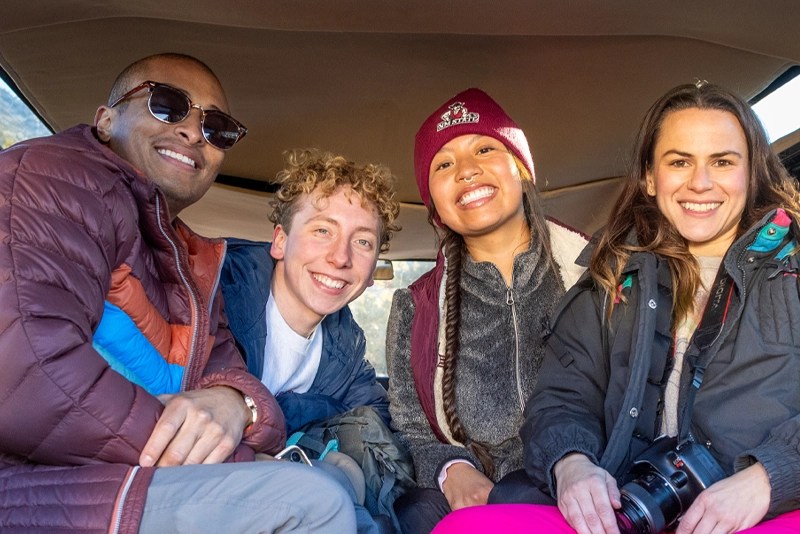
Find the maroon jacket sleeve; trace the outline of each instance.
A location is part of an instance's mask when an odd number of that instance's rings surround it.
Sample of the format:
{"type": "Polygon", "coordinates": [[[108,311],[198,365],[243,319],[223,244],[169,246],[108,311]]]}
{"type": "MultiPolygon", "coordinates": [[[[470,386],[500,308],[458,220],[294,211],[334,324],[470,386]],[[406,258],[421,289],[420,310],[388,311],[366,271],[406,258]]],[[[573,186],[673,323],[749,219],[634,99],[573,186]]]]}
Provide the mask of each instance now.
{"type": "Polygon", "coordinates": [[[110,284],[110,270],[128,244],[117,242],[123,226],[136,224],[135,204],[116,167],[101,157],[80,155],[82,166],[75,166],[76,152],[54,141],[31,146],[19,145],[0,154],[0,346],[0,451],[35,462],[56,465],[75,465],[104,462],[135,463],[162,409],[159,401],[112,370],[92,347],[91,336],[102,314],[104,298],[110,284]]]}

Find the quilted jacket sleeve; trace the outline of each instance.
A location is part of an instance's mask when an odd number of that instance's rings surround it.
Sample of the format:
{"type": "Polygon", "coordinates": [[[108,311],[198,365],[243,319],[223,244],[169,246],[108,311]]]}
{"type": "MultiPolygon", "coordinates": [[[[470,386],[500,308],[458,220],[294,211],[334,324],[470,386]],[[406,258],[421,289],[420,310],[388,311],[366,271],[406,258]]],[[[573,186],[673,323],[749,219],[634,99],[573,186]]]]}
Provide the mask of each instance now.
{"type": "Polygon", "coordinates": [[[111,269],[132,245],[117,240],[136,221],[135,204],[116,167],[100,156],[79,154],[56,143],[23,144],[0,153],[0,363],[0,451],[38,463],[70,465],[110,462],[134,464],[162,409],[159,401],[112,370],[92,348],[91,336],[101,317],[104,297],[109,288],[111,269]],[[84,163],[79,168],[73,164],[77,155],[84,163]]]}

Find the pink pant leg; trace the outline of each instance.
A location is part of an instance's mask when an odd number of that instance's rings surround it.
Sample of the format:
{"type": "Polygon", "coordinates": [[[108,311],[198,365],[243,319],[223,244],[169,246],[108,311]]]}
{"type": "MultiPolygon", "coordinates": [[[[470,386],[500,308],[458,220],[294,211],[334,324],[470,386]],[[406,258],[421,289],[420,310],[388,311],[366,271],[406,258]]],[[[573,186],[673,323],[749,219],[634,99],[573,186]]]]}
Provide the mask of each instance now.
{"type": "Polygon", "coordinates": [[[771,520],[766,521],[749,529],[746,529],[740,532],[751,534],[795,534],[800,533],[800,510],[795,511],[780,515],[771,520]]]}
{"type": "MultiPolygon", "coordinates": [[[[512,504],[498,504],[466,508],[450,513],[436,526],[431,534],[480,534],[498,532],[505,534],[528,534],[532,532],[551,534],[574,534],[574,530],[569,526],[555,506],[512,504]]],[[[800,534],[800,509],[782,515],[740,532],[750,534],[800,534]]]]}
{"type": "Polygon", "coordinates": [[[435,528],[431,534],[464,534],[477,533],[529,534],[533,532],[552,534],[572,534],[576,532],[567,524],[556,506],[516,504],[495,504],[465,508],[449,513],[435,528]]]}

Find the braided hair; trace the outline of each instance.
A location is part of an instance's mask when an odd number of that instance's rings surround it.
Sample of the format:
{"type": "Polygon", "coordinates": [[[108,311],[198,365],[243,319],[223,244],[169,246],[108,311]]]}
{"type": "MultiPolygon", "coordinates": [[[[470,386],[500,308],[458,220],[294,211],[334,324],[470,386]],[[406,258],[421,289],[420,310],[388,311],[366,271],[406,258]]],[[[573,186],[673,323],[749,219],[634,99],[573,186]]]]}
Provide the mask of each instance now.
{"type": "MultiPolygon", "coordinates": [[[[445,346],[442,358],[442,400],[445,417],[452,436],[458,442],[462,444],[478,459],[487,478],[494,480],[496,469],[494,460],[489,452],[489,444],[469,438],[459,416],[455,393],[457,382],[456,376],[458,355],[460,351],[461,297],[461,280],[462,266],[468,253],[463,237],[441,223],[435,224],[438,219],[434,204],[430,203],[428,220],[438,228],[442,250],[446,259],[446,278],[444,292],[446,313],[444,318],[445,332],[445,346]]],[[[554,272],[558,273],[559,269],[553,257],[548,229],[533,181],[524,164],[514,157],[520,175],[523,192],[523,205],[526,218],[532,234],[538,236],[541,249],[540,261],[545,261],[554,272]]]]}

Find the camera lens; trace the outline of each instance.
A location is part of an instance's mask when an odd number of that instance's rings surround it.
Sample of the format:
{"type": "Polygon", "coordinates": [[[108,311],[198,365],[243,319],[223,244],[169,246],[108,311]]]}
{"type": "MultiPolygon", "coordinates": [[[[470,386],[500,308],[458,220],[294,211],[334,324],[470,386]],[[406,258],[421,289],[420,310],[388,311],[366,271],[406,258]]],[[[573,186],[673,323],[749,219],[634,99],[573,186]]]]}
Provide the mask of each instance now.
{"type": "Polygon", "coordinates": [[[617,523],[622,534],[657,534],[676,519],[680,513],[680,502],[670,485],[659,475],[651,472],[625,485],[621,491],[621,507],[617,512],[617,523]]]}
{"type": "Polygon", "coordinates": [[[653,530],[653,521],[649,516],[646,509],[642,507],[640,502],[636,499],[631,497],[627,491],[621,492],[621,508],[616,511],[616,520],[621,534],[652,534],[653,530]]]}
{"type": "Polygon", "coordinates": [[[681,515],[703,489],[724,478],[725,474],[707,448],[690,441],[679,445],[676,438],[666,437],[655,441],[635,460],[630,474],[633,478],[621,488],[621,508],[615,512],[620,531],[624,534],[656,534],[673,527],[681,515]]]}

